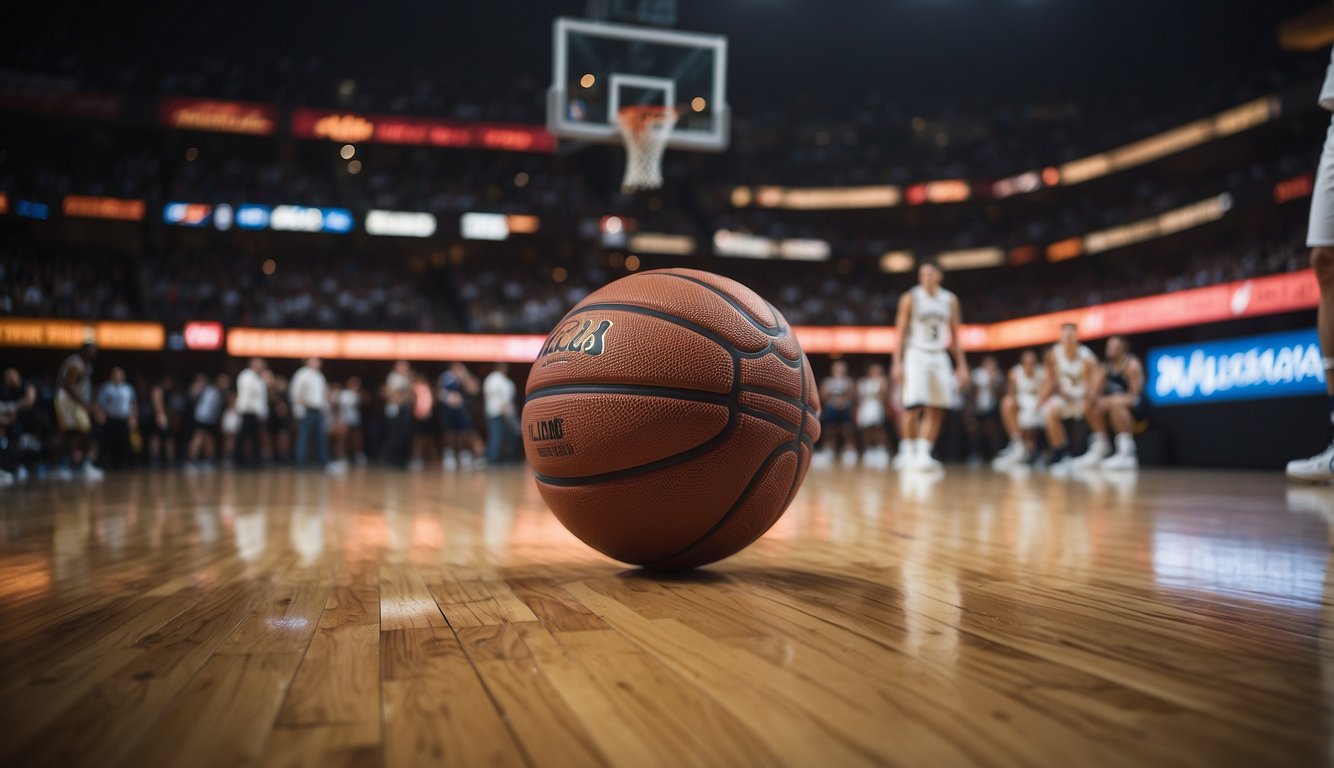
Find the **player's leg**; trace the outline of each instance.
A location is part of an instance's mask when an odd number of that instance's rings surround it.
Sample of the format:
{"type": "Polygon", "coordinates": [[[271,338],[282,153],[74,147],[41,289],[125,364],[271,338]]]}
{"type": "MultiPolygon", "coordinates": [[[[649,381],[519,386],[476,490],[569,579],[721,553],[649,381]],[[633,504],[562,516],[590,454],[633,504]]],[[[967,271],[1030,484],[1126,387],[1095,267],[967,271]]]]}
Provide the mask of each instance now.
{"type": "MultiPolygon", "coordinates": [[[[1312,196],[1307,243],[1312,249],[1310,258],[1320,290],[1320,299],[1317,316],[1317,327],[1326,377],[1330,421],[1334,425],[1334,118],[1332,120],[1321,155],[1312,196]]],[[[1290,461],[1285,472],[1291,478],[1312,481],[1334,480],[1334,442],[1322,452],[1310,458],[1290,461]]]]}
{"type": "Polygon", "coordinates": [[[1019,422],[1019,405],[1017,397],[1013,394],[1007,394],[1002,400],[1000,406],[1000,416],[1004,430],[1009,439],[1009,443],[996,457],[993,461],[993,467],[999,469],[1007,468],[1020,463],[1026,458],[1026,448],[1023,436],[1023,431],[1019,422]]]}
{"type": "Polygon", "coordinates": [[[1105,398],[1107,415],[1114,435],[1115,451],[1100,464],[1100,468],[1112,470],[1125,470],[1138,468],[1137,449],[1133,434],[1137,419],[1132,398],[1127,395],[1116,395],[1105,398]]]}
{"type": "Polygon", "coordinates": [[[921,469],[934,470],[941,469],[943,465],[932,456],[943,423],[945,410],[952,400],[954,379],[948,356],[942,352],[930,358],[922,360],[919,366],[921,382],[920,402],[924,404],[917,429],[911,466],[921,469]]]}
{"type": "Polygon", "coordinates": [[[1108,412],[1111,398],[1106,397],[1096,399],[1087,406],[1084,416],[1090,431],[1088,447],[1085,453],[1075,459],[1073,463],[1075,467],[1086,468],[1096,466],[1110,454],[1111,450],[1106,432],[1108,424],[1108,412]]]}
{"type": "Polygon", "coordinates": [[[1049,466],[1063,465],[1068,463],[1069,451],[1068,435],[1064,423],[1065,416],[1067,409],[1064,399],[1059,395],[1055,395],[1047,400],[1043,407],[1043,413],[1045,421],[1045,430],[1051,453],[1048,462],[1049,466]]]}

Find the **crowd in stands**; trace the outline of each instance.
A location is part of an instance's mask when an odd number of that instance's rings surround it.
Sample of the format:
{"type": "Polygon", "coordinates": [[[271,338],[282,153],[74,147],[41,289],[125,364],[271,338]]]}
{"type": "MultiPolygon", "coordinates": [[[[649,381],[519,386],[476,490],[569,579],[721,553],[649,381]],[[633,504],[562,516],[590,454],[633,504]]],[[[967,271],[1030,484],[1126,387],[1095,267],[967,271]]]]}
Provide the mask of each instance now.
{"type": "Polygon", "coordinates": [[[139,467],[207,472],[224,467],[251,469],[268,466],[311,468],[342,475],[351,466],[373,462],[414,471],[436,462],[448,470],[467,470],[519,460],[516,388],[503,363],[494,365],[483,379],[460,363],[418,369],[403,360],[393,365],[380,384],[352,375],[339,382],[328,379],[318,358],[305,359],[290,374],[280,373],[256,357],[237,372],[177,372],[154,377],[115,366],[104,377],[96,365],[98,350],[90,344],[69,356],[58,370],[21,373],[17,368],[6,368],[0,381],[0,487],[30,479],[100,480],[104,472],[139,467]]]}

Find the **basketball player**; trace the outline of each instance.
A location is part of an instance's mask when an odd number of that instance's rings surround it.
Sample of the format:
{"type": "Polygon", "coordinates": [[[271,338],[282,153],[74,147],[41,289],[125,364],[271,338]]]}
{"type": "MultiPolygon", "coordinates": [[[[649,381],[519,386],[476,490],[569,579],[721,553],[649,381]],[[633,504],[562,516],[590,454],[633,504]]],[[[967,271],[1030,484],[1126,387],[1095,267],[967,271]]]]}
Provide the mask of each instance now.
{"type": "Polygon", "coordinates": [[[1075,468],[1090,468],[1096,466],[1105,470],[1133,470],[1138,468],[1137,451],[1133,433],[1135,425],[1146,420],[1148,415],[1148,402],[1143,396],[1145,377],[1144,368],[1137,357],[1129,352],[1128,342],[1122,337],[1114,336],[1107,340],[1105,362],[1099,371],[1093,391],[1099,393],[1088,409],[1087,418],[1092,435],[1089,450],[1073,462],[1075,468]],[[1106,434],[1109,420],[1115,435],[1115,452],[1108,456],[1110,451],[1106,434]]]}
{"type": "Polygon", "coordinates": [[[1064,422],[1083,419],[1088,408],[1092,382],[1096,373],[1097,359],[1093,352],[1079,342],[1076,324],[1068,323],[1061,326],[1060,341],[1048,351],[1045,363],[1045,377],[1040,396],[1048,441],[1053,450],[1049,465],[1054,472],[1065,473],[1072,468],[1068,436],[1064,422]]]}
{"type": "Polygon", "coordinates": [[[901,336],[894,356],[893,379],[902,385],[903,413],[901,419],[900,454],[903,458],[902,465],[905,469],[939,470],[943,466],[931,455],[946,411],[956,402],[956,392],[967,384],[971,375],[957,337],[961,314],[957,297],[942,287],[943,271],[935,264],[923,263],[918,270],[919,284],[903,295],[899,303],[896,324],[901,336]]]}
{"type": "Polygon", "coordinates": [[[55,412],[60,433],[62,454],[60,467],[54,475],[59,479],[72,479],[76,467],[87,480],[101,480],[104,474],[92,462],[89,456],[91,449],[92,415],[95,409],[92,399],[92,361],[96,358],[97,348],[92,342],[82,345],[78,352],[72,354],[63,361],[57,373],[57,389],[54,401],[55,412]]]}
{"type": "MultiPolygon", "coordinates": [[[[1320,290],[1317,324],[1326,382],[1330,421],[1334,425],[1334,120],[1332,120],[1323,148],[1315,182],[1309,219],[1307,244],[1311,249],[1311,261],[1320,290]]],[[[1286,468],[1287,476],[1294,479],[1317,482],[1334,480],[1334,441],[1329,447],[1311,458],[1290,461],[1286,468]]],[[[1334,112],[1334,49],[1319,98],[1320,107],[1334,112]]]]}
{"type": "Polygon", "coordinates": [[[447,470],[472,470],[475,460],[481,461],[480,441],[473,427],[467,405],[467,396],[476,395],[480,390],[479,380],[461,363],[455,362],[438,377],[438,394],[441,404],[444,439],[444,454],[441,465],[447,470]]]}
{"type": "Polygon", "coordinates": [[[1001,419],[1010,440],[1009,445],[993,460],[993,468],[1002,470],[1017,466],[1026,462],[1035,452],[1038,432],[1043,428],[1044,422],[1039,406],[1039,396],[1045,374],[1043,366],[1039,364],[1037,352],[1026,349],[1022,354],[1020,362],[1011,369],[1008,376],[1007,393],[1001,402],[1001,419]]]}
{"type": "MultiPolygon", "coordinates": [[[[828,442],[826,451],[831,452],[842,446],[842,463],[846,466],[855,465],[857,460],[853,413],[853,396],[854,384],[848,373],[846,361],[836,359],[831,366],[831,375],[823,381],[820,390],[821,402],[824,408],[822,415],[824,433],[828,442]]],[[[822,464],[826,465],[831,461],[830,453],[826,453],[822,464]]]]}
{"type": "Polygon", "coordinates": [[[885,433],[885,404],[888,392],[888,383],[882,364],[872,363],[866,368],[866,375],[857,382],[857,396],[856,425],[861,437],[863,448],[863,461],[866,466],[878,468],[888,468],[890,460],[885,433]]]}

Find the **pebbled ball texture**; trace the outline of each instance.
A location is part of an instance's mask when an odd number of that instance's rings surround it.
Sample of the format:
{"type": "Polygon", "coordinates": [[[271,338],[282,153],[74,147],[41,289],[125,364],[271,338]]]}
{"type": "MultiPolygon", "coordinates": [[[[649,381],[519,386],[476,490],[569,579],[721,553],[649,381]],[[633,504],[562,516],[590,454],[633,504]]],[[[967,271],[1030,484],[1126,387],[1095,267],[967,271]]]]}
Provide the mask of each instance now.
{"type": "Polygon", "coordinates": [[[772,306],[740,283],[702,270],[668,269],[633,274],[602,287],[571,310],[548,337],[528,379],[522,426],[525,451],[543,498],[561,522],[582,541],[616,560],[655,568],[676,569],[702,565],[735,554],[769,529],[792,501],[809,467],[812,448],[820,433],[818,395],[809,364],[788,324],[772,306]]]}

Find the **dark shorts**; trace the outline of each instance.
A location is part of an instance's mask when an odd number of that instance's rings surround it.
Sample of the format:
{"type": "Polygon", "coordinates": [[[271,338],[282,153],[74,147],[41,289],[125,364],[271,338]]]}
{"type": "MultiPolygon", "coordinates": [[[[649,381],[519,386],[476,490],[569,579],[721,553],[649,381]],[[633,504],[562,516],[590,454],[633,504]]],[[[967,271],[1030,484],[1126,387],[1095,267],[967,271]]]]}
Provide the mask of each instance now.
{"type": "Polygon", "coordinates": [[[853,412],[851,407],[839,408],[831,407],[823,411],[821,420],[823,424],[829,426],[851,424],[853,423],[853,412]]]}
{"type": "Polygon", "coordinates": [[[425,419],[418,419],[414,417],[414,434],[428,436],[436,434],[437,429],[433,419],[429,417],[425,419]]]}
{"type": "Polygon", "coordinates": [[[290,421],[289,417],[283,416],[270,416],[267,421],[267,428],[270,433],[278,433],[290,429],[290,421]]]}
{"type": "Polygon", "coordinates": [[[472,430],[472,425],[470,417],[466,408],[451,408],[447,407],[442,409],[442,413],[441,418],[444,431],[449,432],[465,432],[472,430]]]}

